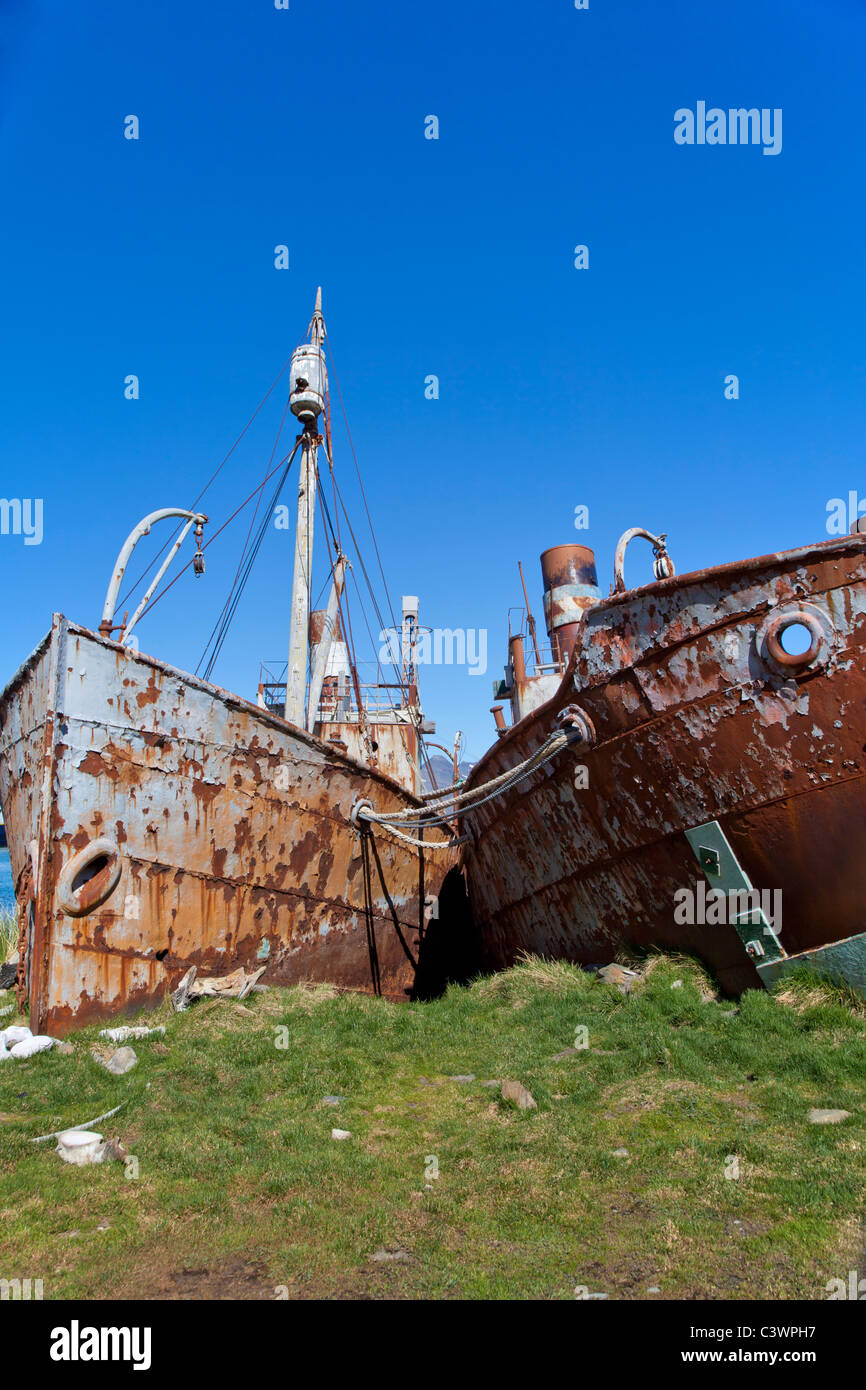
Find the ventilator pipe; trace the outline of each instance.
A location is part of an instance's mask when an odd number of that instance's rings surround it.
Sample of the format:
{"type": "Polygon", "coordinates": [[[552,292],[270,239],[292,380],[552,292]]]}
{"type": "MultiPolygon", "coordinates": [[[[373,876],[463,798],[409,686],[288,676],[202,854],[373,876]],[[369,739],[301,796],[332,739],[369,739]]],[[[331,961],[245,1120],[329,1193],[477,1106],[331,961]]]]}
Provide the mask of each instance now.
{"type": "Polygon", "coordinates": [[[109,637],[114,625],[113,621],[120,587],[129,561],[139,541],[150,532],[152,526],[159,521],[174,517],[187,519],[187,523],[136,611],[126,631],[126,637],[138,619],[189,531],[194,524],[200,527],[208,522],[207,516],[184,509],[164,508],[153,512],[141,520],[127,538],[118,556],[107,592],[99,631],[102,636],[109,637]]]}
{"type": "Polygon", "coordinates": [[[659,580],[674,576],[676,572],[673,562],[667,551],[666,544],[666,533],[656,536],[642,527],[634,527],[626,531],[621,537],[616,548],[614,566],[614,578],[613,593],[621,593],[626,591],[624,576],[624,562],[626,550],[631,540],[639,537],[648,540],[653,546],[654,555],[653,570],[655,578],[659,580]]]}

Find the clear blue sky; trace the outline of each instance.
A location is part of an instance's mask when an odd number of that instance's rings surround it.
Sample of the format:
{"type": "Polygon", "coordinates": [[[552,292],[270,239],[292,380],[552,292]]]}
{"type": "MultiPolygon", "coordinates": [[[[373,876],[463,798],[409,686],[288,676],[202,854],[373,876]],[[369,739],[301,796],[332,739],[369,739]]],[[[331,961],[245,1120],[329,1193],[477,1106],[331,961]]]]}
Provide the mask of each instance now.
{"type": "MultiPolygon", "coordinates": [[[[631,524],[664,531],[681,572],[824,538],[827,499],[866,489],[864,434],[864,81],[866,6],[862,0],[594,0],[581,12],[569,1],[294,0],[281,12],[270,1],[72,4],[0,2],[0,167],[4,350],[0,386],[0,496],[44,498],[44,543],[0,536],[0,684],[46,631],[53,609],[95,627],[117,549],[132,524],[150,508],[191,503],[304,331],[321,282],[331,343],[393,594],[419,593],[427,624],[489,630],[489,670],[480,678],[448,666],[424,671],[424,701],[446,742],[460,726],[477,756],[492,737],[490,680],[502,671],[508,606],[521,603],[516,561],[523,559],[540,618],[539,551],[575,539],[593,545],[606,591],[617,535],[631,524]],[[783,109],[783,152],[767,158],[758,147],[681,147],[673,141],[675,110],[707,105],[783,109]],[[575,505],[589,505],[590,531],[574,532],[575,505]],[[590,270],[574,270],[573,247],[590,246],[590,270]],[[274,269],[274,245],[289,245],[290,270],[274,269]],[[140,400],[124,400],[124,377],[140,376],[140,400]],[[139,115],[140,140],[123,139],[126,115],[139,115]],[[740,400],[724,399],[724,378],[739,376],[740,400]],[[426,375],[440,377],[440,400],[425,400],[426,375]],[[440,140],[424,139],[424,118],[439,117],[440,140]]],[[[253,697],[261,658],[285,658],[292,538],[270,532],[214,679],[253,697]]],[[[240,520],[209,551],[206,578],[184,577],[140,628],[142,647],[192,670],[233,575],[246,527],[240,520]]],[[[206,499],[213,529],[261,478],[284,401],[273,399],[206,499]]],[[[338,429],[336,463],[351,496],[351,458],[338,429]]],[[[630,579],[649,578],[649,551],[634,551],[630,579]]]]}

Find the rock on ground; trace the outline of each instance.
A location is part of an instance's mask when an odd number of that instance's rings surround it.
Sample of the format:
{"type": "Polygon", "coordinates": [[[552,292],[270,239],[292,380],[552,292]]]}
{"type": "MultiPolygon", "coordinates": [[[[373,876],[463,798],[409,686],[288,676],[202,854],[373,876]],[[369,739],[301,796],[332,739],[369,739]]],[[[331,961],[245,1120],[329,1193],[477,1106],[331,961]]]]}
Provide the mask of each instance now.
{"type": "Polygon", "coordinates": [[[605,983],[612,984],[624,995],[630,993],[635,982],[641,980],[638,972],[630,970],[617,964],[610,964],[597,971],[598,978],[605,983]]]}
{"type": "Polygon", "coordinates": [[[137,1065],[139,1059],[131,1047],[120,1047],[103,1065],[114,1075],[125,1075],[137,1065]]]}
{"type": "Polygon", "coordinates": [[[521,1110],[537,1108],[536,1102],[530,1092],[519,1082],[515,1080],[503,1080],[501,1090],[503,1100],[511,1101],[521,1110]]]}

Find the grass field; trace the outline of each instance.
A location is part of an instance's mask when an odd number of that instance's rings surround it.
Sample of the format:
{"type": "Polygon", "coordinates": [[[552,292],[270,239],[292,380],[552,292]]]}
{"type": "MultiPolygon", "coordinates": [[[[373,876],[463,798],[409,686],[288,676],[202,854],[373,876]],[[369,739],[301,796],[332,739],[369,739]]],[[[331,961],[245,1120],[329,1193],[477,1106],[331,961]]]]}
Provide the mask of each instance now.
{"type": "Polygon", "coordinates": [[[72,1056],[53,1052],[0,1066],[0,1277],[42,1278],[45,1298],[143,1297],[571,1299],[595,1292],[626,1299],[827,1298],[827,1280],[863,1272],[866,1124],[866,1016],[851,998],[803,976],[777,998],[752,991],[737,1004],[716,999],[704,974],[692,961],[658,957],[630,997],[573,967],[532,960],[426,1004],[402,1005],[320,989],[271,989],[240,1004],[214,1000],[140,1020],[166,1024],[166,1037],[132,1043],[141,1061],[131,1073],[115,1079],[92,1059],[97,1029],[76,1033],[72,1056]],[[119,1138],[138,1163],[75,1168],[29,1138],[89,1119],[123,1101],[119,1115],[96,1128],[119,1138]],[[486,1082],[516,1078],[531,1091],[538,1108],[519,1111],[486,1082]],[[853,1113],[842,1125],[810,1125],[809,1107],[839,1107],[853,1113]],[[583,1027],[587,1047],[556,1061],[583,1027]],[[345,1142],[330,1138],[334,1125],[352,1132],[345,1142]]]}
{"type": "Polygon", "coordinates": [[[0,909],[0,963],[4,963],[10,954],[17,947],[19,931],[17,913],[0,909]]]}

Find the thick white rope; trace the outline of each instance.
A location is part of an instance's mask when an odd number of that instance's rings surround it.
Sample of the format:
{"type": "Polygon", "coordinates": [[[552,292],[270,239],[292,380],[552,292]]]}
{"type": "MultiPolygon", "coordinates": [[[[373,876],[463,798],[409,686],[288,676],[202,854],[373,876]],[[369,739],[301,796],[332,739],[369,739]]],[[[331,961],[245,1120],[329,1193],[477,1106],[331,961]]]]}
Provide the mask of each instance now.
{"type": "MultiPolygon", "coordinates": [[[[472,836],[466,835],[456,837],[449,841],[431,841],[415,838],[406,834],[392,825],[381,825],[381,829],[401,841],[425,849],[432,849],[436,850],[453,848],[469,840],[472,836]]],[[[364,816],[364,820],[369,819],[378,824],[374,817],[364,816]]],[[[363,814],[363,806],[358,814],[363,814]]]]}
{"type": "Polygon", "coordinates": [[[421,830],[436,825],[447,825],[458,816],[470,813],[511,788],[570,744],[582,740],[578,732],[561,731],[551,735],[539,749],[522,763],[464,794],[455,794],[449,790],[439,801],[430,802],[422,812],[413,807],[401,812],[381,814],[376,812],[369,801],[359,801],[353,809],[352,818],[356,823],[360,819],[379,826],[408,843],[426,848],[450,848],[471,838],[467,835],[447,841],[435,842],[415,839],[399,831],[396,824],[421,830]]]}
{"type": "Polygon", "coordinates": [[[522,763],[466,793],[444,795],[438,802],[429,802],[423,810],[412,808],[399,812],[381,814],[376,816],[377,823],[400,824],[412,824],[420,828],[425,825],[444,823],[459,814],[474,809],[530,774],[564,748],[581,737],[578,733],[561,731],[551,735],[539,749],[522,763]],[[437,821],[437,814],[447,808],[449,812],[448,816],[437,821]]]}

